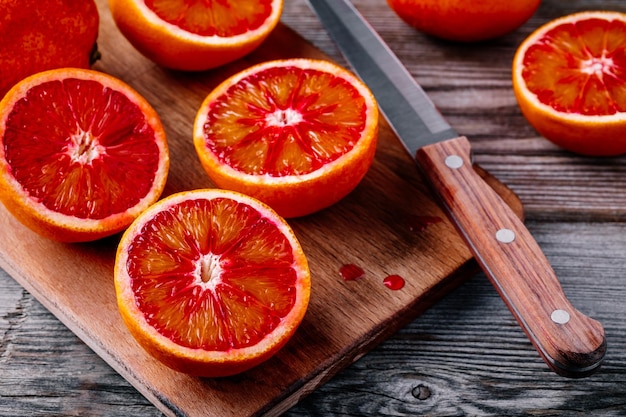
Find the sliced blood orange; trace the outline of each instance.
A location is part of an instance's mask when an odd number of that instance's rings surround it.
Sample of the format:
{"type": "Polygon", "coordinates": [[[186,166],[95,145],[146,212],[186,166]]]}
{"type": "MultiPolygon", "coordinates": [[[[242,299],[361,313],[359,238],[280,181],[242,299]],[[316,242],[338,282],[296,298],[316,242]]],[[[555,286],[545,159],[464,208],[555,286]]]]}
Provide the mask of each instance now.
{"type": "Polygon", "coordinates": [[[266,205],[246,195],[219,189],[207,189],[176,193],[158,202],[137,218],[124,234],[118,248],[115,266],[115,285],[120,312],[131,333],[145,350],[171,368],[192,375],[214,377],[240,373],[270,358],[291,338],[305,315],[310,295],[310,275],[306,258],[293,232],[285,221],[266,205]]]}
{"type": "Polygon", "coordinates": [[[247,69],[226,80],[209,94],[198,111],[194,127],[194,143],[202,165],[217,186],[238,191],[252,196],[268,204],[283,217],[295,217],[310,214],[336,203],[354,189],[366,174],[374,157],[378,133],[378,109],[375,99],[367,87],[351,73],[331,62],[321,60],[289,59],[263,63],[247,69]]]}
{"type": "Polygon", "coordinates": [[[8,210],[21,222],[42,235],[52,239],[69,242],[94,240],[117,233],[125,228],[146,208],[158,199],[164,188],[169,167],[169,157],[165,134],[160,119],[149,103],[130,87],[118,79],[97,71],[65,68],[51,70],[28,77],[14,86],[0,103],[0,198],[8,210]]]}
{"type": "Polygon", "coordinates": [[[283,0],[224,0],[216,1],[194,0],[109,0],[109,5],[114,21],[121,32],[138,51],[161,66],[173,69],[195,71],[208,69],[223,65],[242,57],[254,50],[265,40],[279,22],[282,12],[283,0]]]}
{"type": "Polygon", "coordinates": [[[542,135],[561,147],[580,154],[606,156],[626,153],[626,14],[615,12],[593,12],[589,11],[574,14],[554,20],[537,29],[518,47],[513,64],[513,85],[516,97],[523,113],[531,125],[542,135]]]}

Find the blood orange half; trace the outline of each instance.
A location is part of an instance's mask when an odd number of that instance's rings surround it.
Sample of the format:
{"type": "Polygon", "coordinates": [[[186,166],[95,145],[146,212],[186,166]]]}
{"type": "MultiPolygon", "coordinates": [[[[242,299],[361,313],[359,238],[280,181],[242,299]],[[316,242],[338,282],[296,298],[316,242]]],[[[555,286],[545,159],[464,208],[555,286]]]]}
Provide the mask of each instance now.
{"type": "Polygon", "coordinates": [[[124,234],[118,248],[115,266],[115,285],[120,312],[131,333],[145,350],[171,368],[192,375],[214,377],[240,373],[270,358],[291,338],[305,315],[310,295],[310,275],[306,258],[293,232],[285,221],[266,205],[245,195],[220,189],[205,189],[178,193],[161,200],[137,218],[124,234]]]}
{"type": "Polygon", "coordinates": [[[587,155],[609,156],[626,153],[626,14],[615,12],[589,12],[577,13],[554,20],[537,29],[518,47],[513,64],[513,85],[516,97],[523,113],[529,122],[541,135],[565,149],[587,155]]]}
{"type": "Polygon", "coordinates": [[[376,101],[367,87],[351,73],[327,60],[288,59],[266,62],[249,68],[226,80],[209,94],[201,106],[196,116],[193,135],[196,151],[205,170],[217,186],[238,191],[252,196],[268,204],[283,217],[297,217],[313,213],[337,202],[353,190],[367,173],[375,154],[378,132],[378,109],[376,101]]]}
{"type": "Polygon", "coordinates": [[[244,56],[258,47],[267,37],[279,22],[282,12],[283,0],[223,0],[217,1],[195,0],[176,1],[166,0],[109,0],[109,6],[114,20],[121,32],[137,50],[145,56],[158,64],[168,68],[193,71],[205,70],[226,64],[244,56]]]}
{"type": "Polygon", "coordinates": [[[6,207],[18,220],[43,236],[56,240],[69,242],[94,240],[117,233],[125,228],[144,210],[159,198],[164,188],[169,167],[169,157],[165,134],[159,118],[149,103],[130,87],[118,79],[97,71],[65,68],[51,70],[28,77],[14,86],[0,103],[0,198],[6,207]]]}

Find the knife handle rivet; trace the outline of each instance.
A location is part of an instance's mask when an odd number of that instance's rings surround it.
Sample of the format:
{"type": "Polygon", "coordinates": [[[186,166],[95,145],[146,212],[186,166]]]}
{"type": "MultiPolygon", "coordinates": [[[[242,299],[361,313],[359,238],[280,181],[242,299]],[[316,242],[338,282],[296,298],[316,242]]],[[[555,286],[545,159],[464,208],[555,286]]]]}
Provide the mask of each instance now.
{"type": "Polygon", "coordinates": [[[463,159],[457,155],[450,155],[446,157],[445,161],[445,165],[450,168],[453,169],[457,169],[463,166],[463,159]]]}
{"type": "Polygon", "coordinates": [[[560,309],[556,309],[551,313],[551,317],[552,321],[558,324],[565,324],[569,322],[570,318],[570,316],[568,312],[564,310],[560,309]]]}
{"type": "Polygon", "coordinates": [[[516,236],[514,231],[507,229],[504,228],[499,230],[496,233],[496,238],[499,242],[504,243],[511,243],[515,240],[516,236]]]}

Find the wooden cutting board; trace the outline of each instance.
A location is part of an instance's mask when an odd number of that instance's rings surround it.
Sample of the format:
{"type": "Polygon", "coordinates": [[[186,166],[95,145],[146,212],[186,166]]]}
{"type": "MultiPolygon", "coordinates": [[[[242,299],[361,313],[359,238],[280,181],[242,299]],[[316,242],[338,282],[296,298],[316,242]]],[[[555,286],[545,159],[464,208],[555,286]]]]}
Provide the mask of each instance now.
{"type": "MultiPolygon", "coordinates": [[[[443,295],[478,270],[469,252],[431,197],[413,164],[385,122],[380,127],[380,141],[373,167],[358,188],[340,203],[320,213],[290,221],[309,259],[313,282],[310,307],[303,323],[287,346],[268,362],[239,376],[219,379],[193,378],[170,370],[151,358],[137,345],[124,326],[117,310],[112,279],[114,258],[119,236],[88,244],[62,244],[40,238],[15,220],[0,206],[0,265],[98,354],[168,416],[231,416],[278,415],[385,338],[416,317],[443,295]],[[365,270],[365,276],[358,280],[343,280],[338,270],[345,264],[356,264],[365,270]],[[383,278],[395,274],[402,276],[407,283],[401,290],[392,290],[383,285],[383,278]],[[423,229],[418,224],[429,219],[443,219],[439,222],[426,222],[423,229]]],[[[193,120],[202,100],[215,85],[230,75],[252,64],[272,59],[292,57],[328,58],[286,26],[280,25],[262,47],[246,58],[221,69],[195,74],[168,71],[156,66],[137,53],[124,39],[113,24],[104,0],[97,0],[101,16],[99,45],[103,58],[94,68],[118,77],[131,85],[149,100],[163,119],[170,146],[171,168],[166,193],[212,186],[195,155],[191,138],[193,120]]],[[[486,179],[521,217],[522,207],[516,196],[496,180],[483,173],[486,179]]]]}

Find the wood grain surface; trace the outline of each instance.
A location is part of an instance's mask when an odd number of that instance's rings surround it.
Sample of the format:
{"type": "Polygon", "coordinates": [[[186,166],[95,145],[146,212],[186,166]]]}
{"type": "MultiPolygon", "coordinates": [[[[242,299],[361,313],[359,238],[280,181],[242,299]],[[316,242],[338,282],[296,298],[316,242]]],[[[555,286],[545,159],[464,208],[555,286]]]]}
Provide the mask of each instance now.
{"type": "MultiPolygon", "coordinates": [[[[626,158],[586,158],[564,152],[537,135],[520,114],[511,89],[510,64],[516,47],[534,28],[551,19],[579,10],[606,9],[626,12],[626,6],[621,0],[544,0],[536,15],[517,31],[502,38],[477,45],[461,45],[438,41],[417,33],[399,21],[382,0],[357,0],[353,1],[412,72],[455,129],[471,139],[475,160],[517,193],[524,204],[527,225],[552,264],[571,303],[583,313],[600,321],[606,329],[608,353],[600,372],[582,380],[565,379],[548,370],[485,276],[478,274],[364,356],[298,402],[285,416],[531,416],[618,416],[626,414],[626,294],[624,279],[626,264],[626,158]]],[[[0,416],[162,416],[162,412],[97,355],[28,292],[5,273],[0,273],[0,416]]],[[[340,63],[342,59],[303,0],[286,0],[283,22],[340,63]]],[[[141,67],[130,61],[128,71],[141,84],[141,67]]],[[[153,93],[175,102],[178,98],[157,85],[153,93]]],[[[194,77],[190,76],[187,88],[199,101],[205,92],[194,90],[194,77]]],[[[381,167],[400,159],[400,154],[383,155],[381,167]]],[[[378,242],[376,250],[384,253],[392,243],[378,242]]],[[[351,245],[368,239],[365,231],[351,245]]],[[[394,174],[404,179],[411,175],[397,170],[394,174]]]]}

